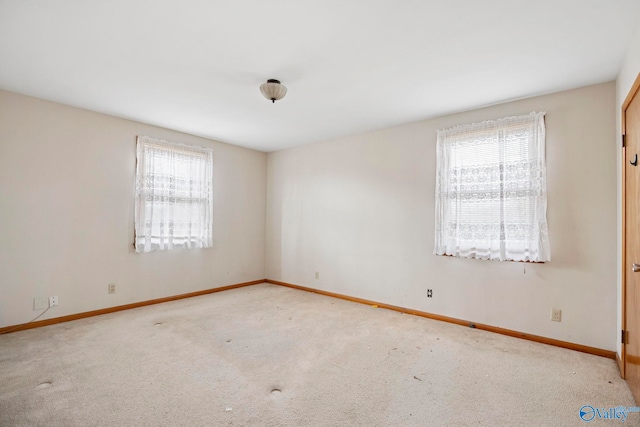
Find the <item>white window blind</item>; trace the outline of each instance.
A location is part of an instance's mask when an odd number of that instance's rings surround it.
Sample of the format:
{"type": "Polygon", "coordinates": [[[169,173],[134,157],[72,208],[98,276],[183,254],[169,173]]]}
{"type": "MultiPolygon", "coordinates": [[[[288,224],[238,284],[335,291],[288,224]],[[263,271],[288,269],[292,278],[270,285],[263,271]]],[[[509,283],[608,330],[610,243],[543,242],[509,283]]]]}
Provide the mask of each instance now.
{"type": "Polygon", "coordinates": [[[170,250],[178,248],[204,248],[212,246],[212,230],[213,192],[212,178],[213,166],[213,154],[211,149],[168,142],[139,135],[137,142],[136,190],[135,211],[135,252],[149,252],[155,250],[170,250]]]}
{"type": "Polygon", "coordinates": [[[464,125],[437,131],[437,159],[434,254],[483,259],[544,262],[550,260],[550,253],[546,215],[547,204],[546,192],[545,134],[544,111],[526,115],[464,125]]]}

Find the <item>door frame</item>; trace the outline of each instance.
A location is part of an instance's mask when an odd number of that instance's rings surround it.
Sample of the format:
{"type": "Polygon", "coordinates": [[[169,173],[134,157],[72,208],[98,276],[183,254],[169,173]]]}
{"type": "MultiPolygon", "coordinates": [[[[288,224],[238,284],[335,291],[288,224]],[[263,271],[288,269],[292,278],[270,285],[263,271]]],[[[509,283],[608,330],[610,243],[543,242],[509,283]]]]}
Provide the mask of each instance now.
{"type": "MultiPolygon", "coordinates": [[[[626,231],[626,148],[624,144],[621,151],[621,172],[622,176],[621,191],[621,217],[621,243],[622,247],[621,266],[621,320],[622,330],[626,334],[627,329],[626,320],[626,280],[627,276],[626,231]]],[[[626,110],[634,98],[640,91],[640,72],[635,80],[622,105],[621,112],[621,131],[623,142],[626,135],[626,110]]],[[[621,343],[621,353],[617,361],[622,378],[626,376],[625,368],[626,358],[626,341],[620,335],[621,343]]]]}

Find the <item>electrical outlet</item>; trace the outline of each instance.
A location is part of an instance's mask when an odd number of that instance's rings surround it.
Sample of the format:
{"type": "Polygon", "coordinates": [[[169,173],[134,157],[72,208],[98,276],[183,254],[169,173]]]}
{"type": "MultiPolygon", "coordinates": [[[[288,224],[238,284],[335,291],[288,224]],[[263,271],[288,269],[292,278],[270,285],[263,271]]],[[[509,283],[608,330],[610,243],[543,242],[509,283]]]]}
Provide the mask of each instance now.
{"type": "Polygon", "coordinates": [[[34,298],[33,303],[33,309],[34,311],[39,310],[43,310],[47,308],[48,306],[48,298],[44,297],[40,297],[42,298],[34,298]]]}
{"type": "Polygon", "coordinates": [[[58,306],[58,296],[50,296],[49,299],[49,307],[54,307],[58,306]]]}
{"type": "Polygon", "coordinates": [[[428,289],[427,292],[427,296],[428,298],[432,298],[433,296],[433,291],[432,289],[428,289]]]}
{"type": "Polygon", "coordinates": [[[113,294],[116,293],[116,284],[114,283],[110,283],[108,286],[108,292],[109,294],[113,294]]]}
{"type": "Polygon", "coordinates": [[[319,272],[315,272],[315,279],[319,279],[319,272]]]}
{"type": "Polygon", "coordinates": [[[559,309],[553,308],[551,311],[551,321],[561,322],[562,314],[562,313],[561,309],[559,309]]]}

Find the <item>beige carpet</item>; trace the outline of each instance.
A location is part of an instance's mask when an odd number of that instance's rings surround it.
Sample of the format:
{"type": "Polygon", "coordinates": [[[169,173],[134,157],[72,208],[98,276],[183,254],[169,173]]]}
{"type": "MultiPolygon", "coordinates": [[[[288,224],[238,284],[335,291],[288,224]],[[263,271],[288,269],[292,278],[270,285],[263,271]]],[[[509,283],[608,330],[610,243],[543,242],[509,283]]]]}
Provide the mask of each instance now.
{"type": "MultiPolygon", "coordinates": [[[[636,405],[613,360],[357,304],[274,285],[264,284],[0,336],[0,426],[468,426],[542,426],[585,425],[578,414],[582,405],[604,408],[636,405]]],[[[620,420],[596,420],[587,425],[619,426],[620,420]]],[[[640,413],[630,413],[624,425],[640,425],[640,413]]]]}

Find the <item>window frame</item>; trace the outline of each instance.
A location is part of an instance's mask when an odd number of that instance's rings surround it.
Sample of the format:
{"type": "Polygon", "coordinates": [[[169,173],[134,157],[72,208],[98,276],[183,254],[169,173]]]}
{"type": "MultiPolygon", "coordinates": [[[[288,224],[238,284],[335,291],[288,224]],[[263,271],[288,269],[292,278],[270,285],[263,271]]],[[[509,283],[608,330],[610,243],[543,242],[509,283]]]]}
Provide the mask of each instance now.
{"type": "Polygon", "coordinates": [[[506,117],[500,119],[462,125],[438,130],[437,135],[436,160],[435,219],[434,255],[494,260],[543,263],[551,259],[546,216],[547,205],[545,144],[546,140],[545,112],[533,113],[527,115],[506,117]],[[517,181],[518,185],[530,185],[523,190],[519,187],[514,191],[511,167],[519,162],[523,163],[522,167],[529,166],[531,175],[525,175],[529,180],[517,181]],[[483,169],[485,174],[490,171],[490,183],[475,181],[479,175],[469,178],[463,174],[473,169],[483,169]],[[469,154],[484,148],[495,153],[483,152],[482,161],[475,158],[469,160],[469,154]],[[499,218],[479,219],[478,212],[484,210],[494,216],[497,210],[499,218]],[[517,219],[523,230],[511,231],[517,219]],[[472,145],[472,149],[465,151],[468,157],[464,158],[465,147],[472,145]],[[489,235],[484,243],[482,235],[489,235]],[[527,237],[518,239],[514,235],[527,237]],[[480,232],[478,226],[484,227],[480,232]]]}
{"type": "Polygon", "coordinates": [[[207,248],[213,246],[213,150],[205,147],[183,144],[140,135],[136,141],[136,166],[134,222],[134,248],[137,253],[184,248],[207,248]],[[169,164],[169,168],[173,173],[153,168],[162,161],[169,164]],[[187,221],[188,232],[181,232],[187,217],[193,222],[187,221]],[[180,208],[184,209],[182,213],[176,213],[180,208]],[[193,221],[193,217],[199,217],[199,221],[193,221]],[[185,171],[185,162],[189,166],[185,171]],[[158,223],[161,229],[158,234],[158,223]]]}

